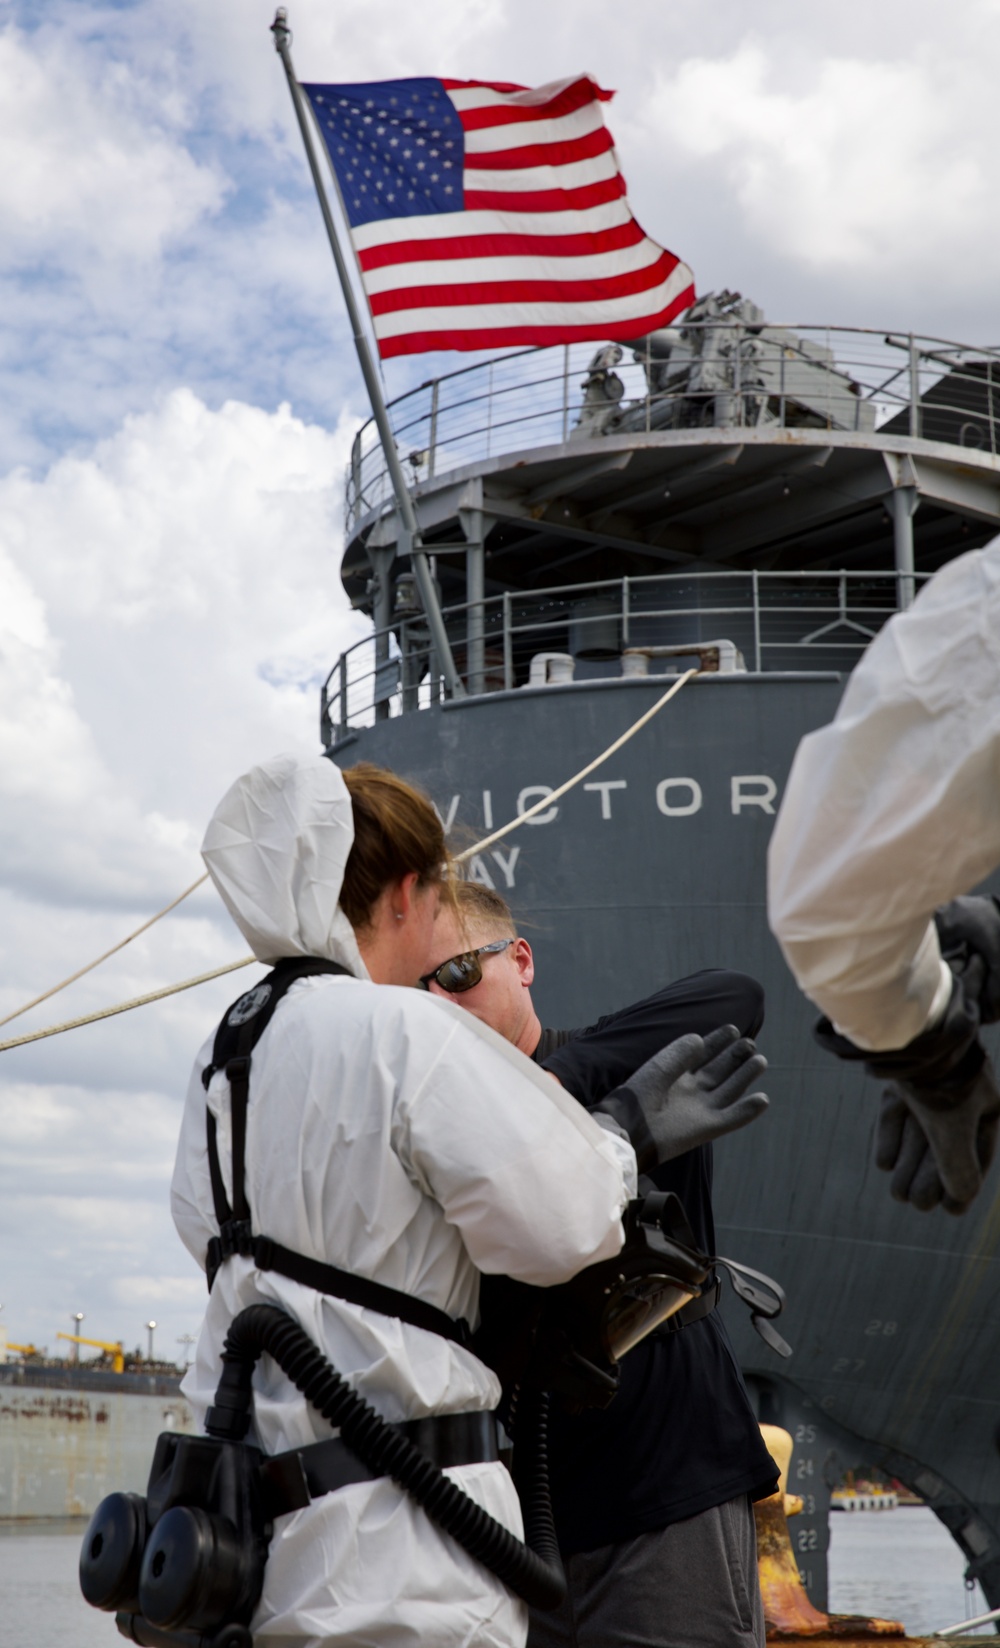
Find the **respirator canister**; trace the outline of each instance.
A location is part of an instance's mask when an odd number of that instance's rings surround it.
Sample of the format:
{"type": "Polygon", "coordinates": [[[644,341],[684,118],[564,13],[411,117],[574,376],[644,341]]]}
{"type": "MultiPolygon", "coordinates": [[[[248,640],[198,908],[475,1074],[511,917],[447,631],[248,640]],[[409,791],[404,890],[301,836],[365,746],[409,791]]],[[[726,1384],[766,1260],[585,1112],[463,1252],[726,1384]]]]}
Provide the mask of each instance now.
{"type": "Polygon", "coordinates": [[[236,1446],[212,1437],[162,1433],[157,1442],[146,1497],[123,1493],[110,1494],[96,1509],[84,1539],[80,1561],[80,1586],[90,1605],[116,1614],[120,1634],[148,1648],[164,1643],[190,1643],[193,1648],[247,1648],[251,1640],[248,1624],[261,1592],[271,1528],[265,1517],[260,1486],[261,1451],[244,1443],[236,1446]]]}

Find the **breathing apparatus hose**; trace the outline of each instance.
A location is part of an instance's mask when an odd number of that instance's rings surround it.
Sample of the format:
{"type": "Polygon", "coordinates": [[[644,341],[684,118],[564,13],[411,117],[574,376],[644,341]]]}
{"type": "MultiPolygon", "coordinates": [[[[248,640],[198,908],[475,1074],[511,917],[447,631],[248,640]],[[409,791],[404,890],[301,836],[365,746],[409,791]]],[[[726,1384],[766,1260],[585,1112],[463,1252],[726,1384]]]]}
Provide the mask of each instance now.
{"type": "Polygon", "coordinates": [[[231,1414],[249,1413],[252,1402],[252,1372],[261,1353],[266,1351],[324,1419],[339,1430],[344,1441],[370,1471],[389,1476],[419,1503],[431,1519],[526,1603],[541,1609],[556,1608],[567,1592],[552,1520],[547,1468],[547,1409],[545,1397],[532,1398],[519,1415],[518,1431],[522,1440],[521,1464],[514,1474],[526,1484],[525,1545],[478,1505],[347,1384],[300,1326],[279,1307],[261,1304],[244,1308],[230,1324],[223,1351],[223,1376],[207,1422],[209,1433],[232,1432],[231,1414]]]}
{"type": "MultiPolygon", "coordinates": [[[[513,1476],[521,1502],[525,1528],[525,1544],[543,1563],[548,1570],[561,1577],[563,1595],[565,1591],[562,1563],[555,1532],[549,1484],[548,1439],[549,1395],[540,1389],[519,1390],[515,1444],[513,1459],[513,1476]],[[516,1438],[526,1437],[526,1446],[517,1447],[516,1438]]],[[[555,1606],[561,1596],[554,1602],[537,1606],[555,1606]]]]}

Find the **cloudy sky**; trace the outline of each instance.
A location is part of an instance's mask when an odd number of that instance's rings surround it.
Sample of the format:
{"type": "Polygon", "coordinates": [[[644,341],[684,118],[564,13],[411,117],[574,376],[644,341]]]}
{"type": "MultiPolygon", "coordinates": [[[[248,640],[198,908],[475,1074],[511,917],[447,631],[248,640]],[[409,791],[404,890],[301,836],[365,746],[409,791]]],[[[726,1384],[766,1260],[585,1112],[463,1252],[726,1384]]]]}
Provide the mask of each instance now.
{"type": "MultiPolygon", "coordinates": [[[[342,472],[364,399],[281,71],[270,44],[270,0],[0,0],[0,1017],[109,946],[196,878],[201,829],[218,795],[246,764],[282,748],[317,749],[318,682],[339,651],[363,630],[338,588],[342,472]]],[[[700,291],[737,287],[778,320],[907,329],[978,343],[999,343],[1000,221],[994,203],[993,75],[1000,48],[1000,0],[812,0],[722,0],[695,8],[676,0],[421,0],[291,0],[295,61],[304,79],[345,80],[439,73],[539,83],[587,68],[618,93],[608,116],[642,226],[692,265],[700,291]]],[[[150,1008],[0,1056],[0,1317],[11,1339],[47,1345],[83,1310],[86,1333],[135,1345],[154,1316],[158,1350],[174,1357],[199,1324],[204,1286],[172,1232],[166,1190],[191,1055],[239,984],[224,981],[150,1008]]],[[[0,1035],[70,1017],[236,959],[245,946],[205,891],[121,955],[0,1035]]],[[[386,367],[390,395],[431,374],[428,360],[386,367]]]]}

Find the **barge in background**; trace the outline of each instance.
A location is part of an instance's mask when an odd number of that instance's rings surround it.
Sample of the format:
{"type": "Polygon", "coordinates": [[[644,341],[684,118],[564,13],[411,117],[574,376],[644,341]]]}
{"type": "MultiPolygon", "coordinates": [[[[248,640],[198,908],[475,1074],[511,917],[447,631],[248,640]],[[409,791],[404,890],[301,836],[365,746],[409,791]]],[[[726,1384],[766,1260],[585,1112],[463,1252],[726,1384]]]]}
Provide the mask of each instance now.
{"type": "Polygon", "coordinates": [[[188,1404],[180,1392],[181,1372],[167,1364],[136,1365],[120,1372],[88,1362],[50,1362],[32,1356],[17,1364],[0,1360],[0,1521],[34,1521],[89,1516],[103,1497],[117,1489],[145,1493],[156,1438],[163,1430],[192,1431],[193,1425],[188,1404]]]}

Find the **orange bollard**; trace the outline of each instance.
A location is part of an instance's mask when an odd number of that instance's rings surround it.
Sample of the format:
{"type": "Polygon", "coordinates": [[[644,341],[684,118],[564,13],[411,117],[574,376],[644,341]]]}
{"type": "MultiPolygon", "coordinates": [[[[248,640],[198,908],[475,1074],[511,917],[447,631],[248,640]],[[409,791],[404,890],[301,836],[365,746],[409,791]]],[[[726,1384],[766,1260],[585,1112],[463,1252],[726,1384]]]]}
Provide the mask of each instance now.
{"type": "Polygon", "coordinates": [[[894,1621],[823,1613],[812,1605],[802,1583],[787,1524],[787,1516],[801,1511],[803,1501],[786,1492],[793,1442],[789,1432],[774,1426],[761,1425],[762,1437],[781,1474],[777,1493],[755,1503],[759,1575],[768,1641],[834,1638],[863,1642],[890,1637],[905,1637],[904,1626],[894,1621]]]}

